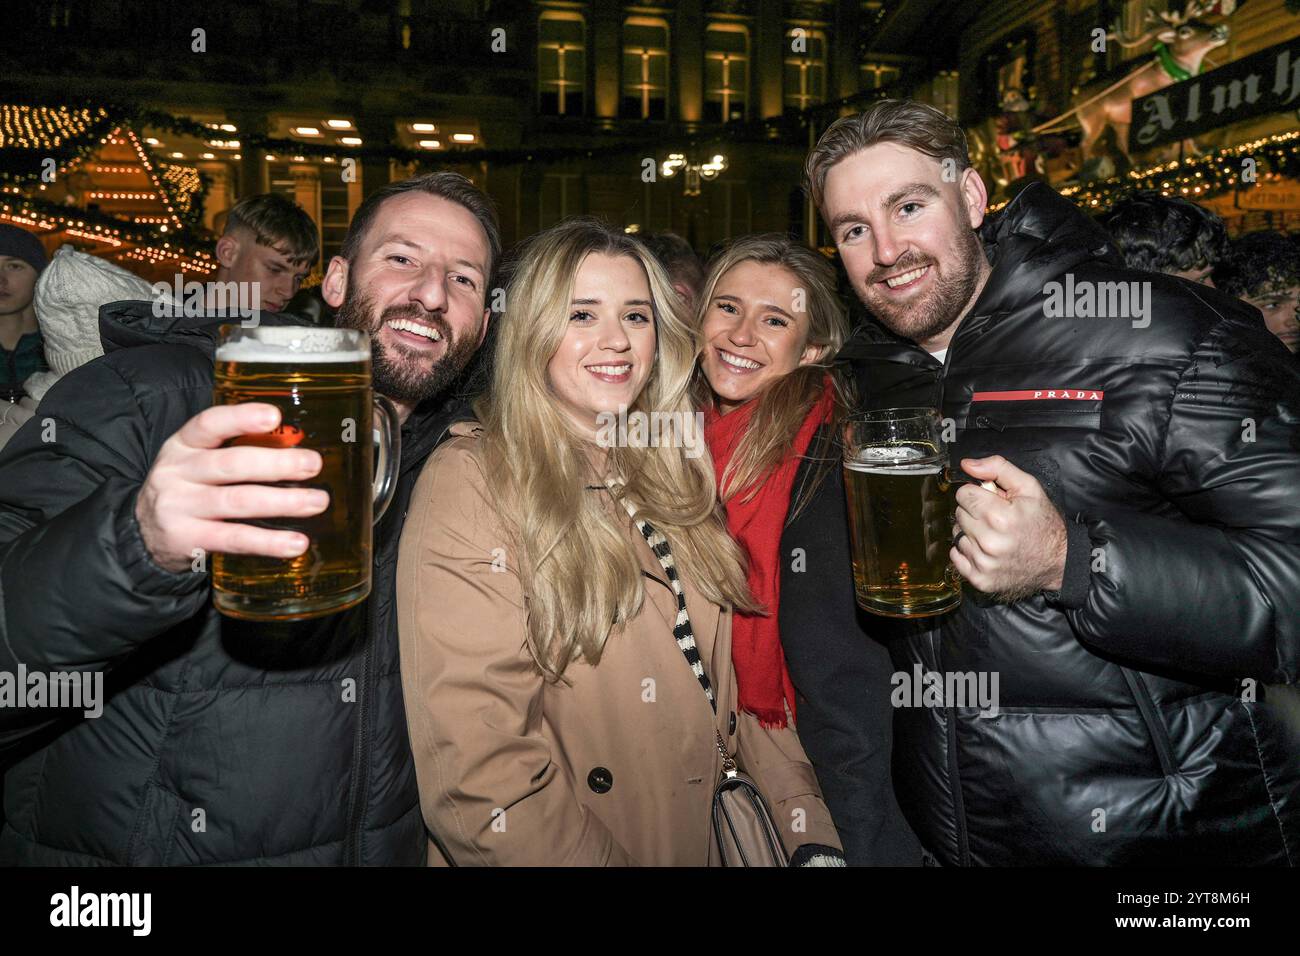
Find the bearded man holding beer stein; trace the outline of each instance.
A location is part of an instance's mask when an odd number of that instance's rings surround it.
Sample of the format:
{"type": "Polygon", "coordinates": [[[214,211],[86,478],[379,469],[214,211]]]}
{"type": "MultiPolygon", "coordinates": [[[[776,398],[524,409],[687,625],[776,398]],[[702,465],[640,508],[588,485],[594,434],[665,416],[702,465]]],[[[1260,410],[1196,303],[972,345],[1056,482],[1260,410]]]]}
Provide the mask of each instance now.
{"type": "MultiPolygon", "coordinates": [[[[958,126],[929,105],[893,100],[832,123],[807,159],[806,179],[858,297],[874,317],[839,354],[853,371],[867,426],[929,412],[953,463],[975,480],[956,487],[951,565],[966,583],[955,607],[927,616],[856,609],[844,496],[821,494],[784,529],[781,613],[786,653],[801,696],[839,725],[819,724],[822,741],[800,726],[809,753],[838,767],[869,766],[854,749],[873,707],[860,680],[871,637],[888,643],[895,664],[894,777],[900,806],[934,861],[945,865],[1122,864],[1293,864],[1300,858],[1300,504],[1293,491],[1300,464],[1300,373],[1251,307],[1186,279],[1125,270],[1106,234],[1067,200],[1033,183],[985,223],[986,192],[958,126]],[[861,646],[784,622],[816,620],[827,635],[860,634],[861,646]],[[976,686],[994,688],[992,702],[960,692],[976,686]],[[806,551],[806,569],[788,558],[806,551]]],[[[864,778],[826,796],[832,808],[872,789],[864,778]]],[[[855,555],[867,565],[893,560],[879,553],[855,555]]]]}
{"type": "Polygon", "coordinates": [[[482,342],[487,326],[486,295],[501,243],[491,202],[463,176],[443,172],[382,186],[363,201],[324,279],[322,295],[337,312],[340,329],[292,328],[294,317],[262,314],[251,329],[228,324],[216,348],[221,316],[160,320],[149,302],[112,303],[100,311],[107,354],[63,378],[41,404],[48,431],[27,427],[14,437],[0,461],[0,670],[107,672],[102,716],[3,709],[0,742],[18,762],[8,772],[0,862],[15,864],[423,864],[426,846],[401,694],[392,573],[407,502],[420,466],[460,413],[444,395],[482,342]],[[401,461],[390,503],[370,541],[371,428],[364,418],[354,436],[327,435],[312,424],[344,407],[322,393],[359,397],[368,417],[372,387],[401,425],[401,461]],[[273,622],[275,588],[312,597],[310,582],[356,564],[344,601],[291,605],[273,622]],[[322,530],[338,524],[354,536],[353,553],[327,553],[322,530]],[[247,598],[215,609],[208,558],[219,595],[247,598]],[[220,376],[214,405],[214,352],[220,376]]]}

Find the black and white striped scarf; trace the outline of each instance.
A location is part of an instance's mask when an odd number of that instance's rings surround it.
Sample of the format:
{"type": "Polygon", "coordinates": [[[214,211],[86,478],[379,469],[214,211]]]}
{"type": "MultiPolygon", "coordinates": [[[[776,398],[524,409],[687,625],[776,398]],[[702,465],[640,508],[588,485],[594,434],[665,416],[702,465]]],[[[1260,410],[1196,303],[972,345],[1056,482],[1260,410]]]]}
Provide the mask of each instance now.
{"type": "Polygon", "coordinates": [[[646,521],[637,517],[636,510],[631,502],[616,493],[617,485],[611,480],[606,481],[610,491],[621,501],[638,529],[646,540],[665,572],[677,602],[677,614],[673,629],[674,637],[702,688],[713,710],[717,712],[717,703],[708,677],[703,667],[691,626],[684,590],[679,578],[669,543],[665,536],[646,521]]]}

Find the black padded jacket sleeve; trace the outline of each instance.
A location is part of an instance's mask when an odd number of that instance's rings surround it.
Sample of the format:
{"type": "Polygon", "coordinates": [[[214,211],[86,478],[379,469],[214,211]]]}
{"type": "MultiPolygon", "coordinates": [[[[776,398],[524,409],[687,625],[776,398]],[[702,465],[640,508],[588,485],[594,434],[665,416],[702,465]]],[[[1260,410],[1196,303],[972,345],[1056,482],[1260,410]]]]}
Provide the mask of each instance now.
{"type": "MultiPolygon", "coordinates": [[[[135,389],[112,362],[101,358],[65,376],[46,395],[35,416],[11,440],[0,457],[0,670],[57,671],[108,669],[145,642],[199,612],[209,595],[206,573],[170,573],[158,568],[147,554],[134,513],[136,496],[160,445],[190,412],[182,389],[135,389]]],[[[0,728],[40,717],[30,711],[0,707],[0,728]]]]}
{"type": "Polygon", "coordinates": [[[1204,338],[1179,380],[1164,422],[1157,487],[1187,520],[1136,512],[1087,521],[1092,546],[1102,549],[1083,606],[1068,613],[1077,633],[1086,644],[1134,662],[1224,678],[1252,677],[1271,682],[1295,682],[1300,662],[1300,427],[1300,367],[1260,325],[1223,319],[1204,338]]]}

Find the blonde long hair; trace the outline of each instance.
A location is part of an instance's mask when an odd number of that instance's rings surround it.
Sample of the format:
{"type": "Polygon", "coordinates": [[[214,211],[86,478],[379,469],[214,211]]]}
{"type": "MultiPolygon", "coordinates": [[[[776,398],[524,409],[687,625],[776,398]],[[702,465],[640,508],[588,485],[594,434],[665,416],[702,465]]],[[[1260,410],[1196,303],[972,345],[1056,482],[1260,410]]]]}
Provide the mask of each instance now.
{"type": "MultiPolygon", "coordinates": [[[[596,664],[612,632],[639,614],[645,596],[635,541],[630,541],[621,505],[613,516],[600,500],[604,493],[590,490],[592,438],[581,435],[558,404],[546,368],[565,336],[577,271],[590,253],[632,257],[648,276],[656,334],[656,360],[645,386],[628,411],[694,414],[688,393],[695,360],[694,337],[667,274],[639,241],[595,219],[575,217],[529,239],[512,270],[497,339],[490,390],[475,406],[484,428],[485,465],[492,500],[512,541],[527,602],[527,643],[540,669],[556,680],[574,659],[596,664]]],[[[615,492],[669,540],[678,569],[704,596],[720,605],[753,608],[740,552],[725,530],[717,500],[712,464],[707,455],[688,459],[685,449],[668,445],[637,447],[620,444],[608,449],[605,473],[617,481],[615,492]]]]}
{"type": "MultiPolygon", "coordinates": [[[[808,344],[823,347],[819,360],[797,368],[770,385],[757,399],[757,406],[719,482],[724,503],[738,496],[744,501],[757,493],[765,476],[788,456],[800,427],[823,393],[825,378],[829,373],[835,398],[830,428],[822,430],[822,439],[809,448],[808,456],[823,463],[831,461],[840,423],[854,403],[851,382],[830,364],[850,334],[847,314],[837,292],[835,271],[825,257],[786,235],[773,233],[740,237],[711,259],[695,320],[700,354],[708,346],[702,339],[703,323],[720,280],[731,269],[747,260],[788,269],[806,295],[806,313],[809,319],[808,344]]],[[[716,400],[701,365],[691,388],[697,408],[711,407],[716,400]]],[[[816,476],[797,496],[788,513],[791,519],[805,506],[826,472],[820,467],[816,476]]]]}

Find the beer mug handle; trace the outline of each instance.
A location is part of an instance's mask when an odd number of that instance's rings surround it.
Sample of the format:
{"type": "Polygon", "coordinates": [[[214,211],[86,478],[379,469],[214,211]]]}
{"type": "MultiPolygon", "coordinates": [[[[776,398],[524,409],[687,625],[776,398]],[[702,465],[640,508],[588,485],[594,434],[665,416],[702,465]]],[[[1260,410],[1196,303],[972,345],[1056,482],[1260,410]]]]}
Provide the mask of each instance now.
{"type": "Polygon", "coordinates": [[[392,500],[396,489],[401,450],[400,421],[396,408],[387,397],[375,394],[374,401],[376,460],[375,475],[373,481],[373,521],[377,524],[384,515],[392,500]]]}
{"type": "Polygon", "coordinates": [[[975,484],[991,492],[1007,497],[993,481],[974,479],[958,469],[946,465],[943,471],[943,480],[949,484],[975,484]]]}

